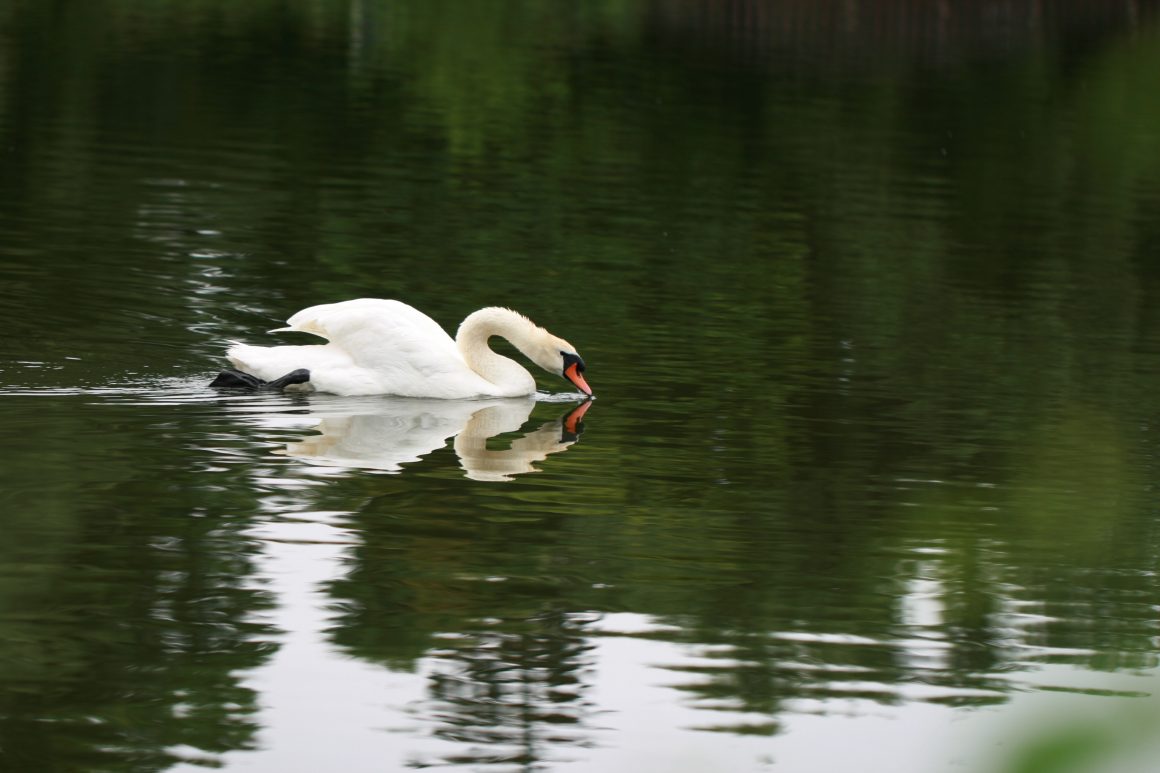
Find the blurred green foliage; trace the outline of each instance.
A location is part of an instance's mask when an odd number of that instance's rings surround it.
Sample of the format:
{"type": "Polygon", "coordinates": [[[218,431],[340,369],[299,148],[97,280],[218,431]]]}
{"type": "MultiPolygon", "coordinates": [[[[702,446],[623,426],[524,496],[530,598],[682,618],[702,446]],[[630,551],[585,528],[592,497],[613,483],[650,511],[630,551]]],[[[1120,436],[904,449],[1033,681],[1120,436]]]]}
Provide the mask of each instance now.
{"type": "MultiPolygon", "coordinates": [[[[942,38],[919,9],[914,24],[850,33],[818,16],[755,16],[750,27],[727,23],[699,3],[377,2],[93,0],[82,4],[16,0],[0,6],[0,293],[8,314],[1,375],[6,384],[55,389],[208,372],[219,363],[222,339],[258,333],[308,303],[365,295],[402,297],[451,327],[471,308],[501,302],[523,310],[582,347],[599,395],[587,440],[552,461],[553,478],[489,490],[459,478],[446,450],[405,476],[343,476],[302,494],[297,506],[347,512],[360,537],[347,575],[333,583],[335,644],[365,660],[411,669],[442,632],[464,637],[443,654],[465,674],[466,695],[440,684],[431,698],[460,724],[550,727],[550,721],[483,700],[525,677],[532,705],[581,723],[587,628],[577,613],[631,611],[673,622],[672,640],[717,645],[724,665],[682,672],[689,701],[733,701],[772,720],[791,698],[833,696],[855,678],[944,688],[947,703],[1001,701],[1009,685],[997,675],[1037,656],[1104,670],[1154,668],[1154,557],[1160,547],[1154,492],[1160,383],[1160,100],[1160,34],[1108,7],[1097,23],[1077,12],[990,33],[966,6],[942,38]],[[899,610],[917,582],[936,584],[942,611],[933,631],[915,631],[899,610]],[[921,632],[947,644],[941,660],[914,662],[906,644],[921,632]],[[871,646],[779,640],[773,632],[865,636],[871,646]],[[801,662],[844,667],[836,688],[802,675],[801,662]]],[[[240,536],[270,491],[246,459],[269,446],[197,406],[136,411],[73,400],[45,410],[13,402],[3,486],[21,494],[7,516],[0,608],[7,657],[22,672],[0,684],[0,748],[45,769],[157,769],[178,743],[213,752],[252,744],[254,696],[237,684],[237,672],[264,662],[272,638],[255,622],[266,600],[244,586],[257,546],[240,536]],[[194,690],[197,721],[179,721],[194,690]],[[215,467],[224,446],[238,461],[215,467]]],[[[1020,772],[1046,771],[1103,743],[1077,735],[1034,752],[1020,772]]]]}

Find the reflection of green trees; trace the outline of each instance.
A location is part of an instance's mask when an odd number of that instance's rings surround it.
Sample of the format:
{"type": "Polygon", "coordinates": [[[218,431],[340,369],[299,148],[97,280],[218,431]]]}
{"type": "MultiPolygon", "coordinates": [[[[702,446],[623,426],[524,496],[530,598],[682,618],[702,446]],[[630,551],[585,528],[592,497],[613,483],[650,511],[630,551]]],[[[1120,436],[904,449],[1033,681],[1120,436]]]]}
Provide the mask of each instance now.
{"type": "Polygon", "coordinates": [[[360,657],[407,669],[421,656],[433,657],[430,696],[418,714],[438,720],[434,735],[474,750],[446,761],[463,764],[506,763],[533,770],[568,747],[584,743],[589,707],[583,695],[587,662],[584,624],[571,610],[587,608],[576,597],[585,590],[569,567],[576,555],[563,543],[557,556],[540,542],[552,529],[542,517],[504,510],[479,514],[457,483],[429,481],[426,495],[433,499],[416,508],[391,496],[371,501],[359,516],[358,525],[363,538],[350,572],[332,584],[330,591],[339,600],[333,636],[337,643],[360,657]]]}
{"type": "Polygon", "coordinates": [[[262,593],[247,586],[252,545],[239,538],[238,525],[224,519],[243,499],[216,502],[195,482],[212,473],[203,466],[185,472],[181,449],[172,447],[178,432],[147,427],[122,408],[79,405],[80,400],[43,397],[4,405],[8,430],[17,420],[24,431],[19,454],[6,459],[0,478],[7,499],[0,585],[0,659],[5,665],[0,680],[0,758],[8,770],[156,770],[184,751],[218,752],[249,747],[254,733],[255,694],[239,684],[237,674],[265,660],[269,647],[260,640],[265,628],[252,619],[265,603],[262,593]]]}
{"type": "MultiPolygon", "coordinates": [[[[226,237],[210,245],[249,258],[229,268],[239,291],[265,285],[270,315],[319,298],[376,290],[429,299],[442,319],[493,297],[521,295],[530,275],[551,286],[583,285],[601,296],[589,313],[622,327],[639,322],[620,286],[687,292],[697,308],[711,289],[725,308],[769,310],[771,289],[800,303],[812,288],[822,301],[840,293],[856,325],[869,315],[885,346],[904,342],[916,316],[945,299],[930,296],[932,285],[949,278],[998,282],[1055,271],[1043,256],[1116,249],[1130,260],[1141,183],[1156,177],[1150,80],[1156,49],[1148,40],[1073,64],[1050,47],[975,71],[914,72],[890,58],[848,87],[756,62],[705,68],[712,46],[691,62],[649,35],[647,10],[635,3],[610,3],[563,12],[515,3],[393,6],[354,2],[233,6],[209,0],[187,4],[101,3],[82,14],[32,2],[7,7],[9,38],[0,103],[5,135],[24,152],[3,159],[5,200],[25,211],[49,209],[83,224],[98,213],[112,234],[132,232],[145,178],[225,182],[224,189],[199,195],[211,214],[182,226],[220,228],[226,237]],[[50,29],[70,43],[53,50],[54,66],[43,66],[44,48],[22,44],[21,29],[50,29]],[[114,139],[151,148],[112,168],[101,163],[114,139]],[[439,276],[464,276],[469,289],[458,303],[442,298],[439,276]],[[798,265],[775,269],[814,282],[794,287],[766,280],[770,263],[798,265]]],[[[114,245],[144,255],[155,245],[114,245]]],[[[547,298],[536,302],[555,313],[561,302],[547,298]]],[[[176,248],[200,246],[189,234],[176,248]]],[[[787,319],[777,302],[771,322],[787,319]]]]}
{"type": "Polygon", "coordinates": [[[497,627],[483,623],[455,632],[455,636],[433,652],[436,664],[431,686],[430,714],[441,718],[434,735],[475,749],[449,760],[462,764],[500,763],[520,765],[524,769],[536,769],[557,755],[558,749],[587,743],[583,728],[590,723],[590,706],[583,700],[584,654],[591,646],[585,642],[583,627],[559,611],[543,610],[521,618],[506,618],[497,627]]]}

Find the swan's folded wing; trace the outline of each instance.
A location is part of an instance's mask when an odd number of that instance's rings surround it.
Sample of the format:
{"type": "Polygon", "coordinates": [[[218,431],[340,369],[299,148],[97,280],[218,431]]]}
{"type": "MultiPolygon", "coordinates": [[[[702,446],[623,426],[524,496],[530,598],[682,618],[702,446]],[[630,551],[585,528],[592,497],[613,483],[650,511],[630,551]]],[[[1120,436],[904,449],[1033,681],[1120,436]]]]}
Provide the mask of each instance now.
{"type": "Polygon", "coordinates": [[[454,341],[433,319],[408,305],[396,300],[364,299],[314,306],[297,313],[288,320],[289,330],[311,333],[325,338],[348,355],[353,363],[361,367],[375,369],[385,374],[426,378],[435,377],[464,368],[463,359],[454,341]]]}
{"type": "Polygon", "coordinates": [[[332,340],[344,330],[356,329],[376,319],[389,318],[402,320],[409,318],[413,323],[417,317],[438,328],[434,321],[412,307],[397,301],[366,298],[328,304],[321,304],[304,309],[296,313],[287,320],[287,326],[269,332],[289,331],[306,332],[332,340]]]}

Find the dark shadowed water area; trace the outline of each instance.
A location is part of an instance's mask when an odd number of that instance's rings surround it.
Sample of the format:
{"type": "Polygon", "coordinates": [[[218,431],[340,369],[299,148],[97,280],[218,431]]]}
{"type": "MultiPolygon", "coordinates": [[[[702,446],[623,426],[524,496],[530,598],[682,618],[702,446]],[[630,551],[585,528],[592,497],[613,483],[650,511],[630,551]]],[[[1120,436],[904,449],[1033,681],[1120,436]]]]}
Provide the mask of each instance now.
{"type": "Polygon", "coordinates": [[[593,2],[375,2],[371,0],[9,0],[0,7],[0,771],[34,771],[699,771],[1060,773],[1085,759],[1099,770],[1149,771],[1160,721],[1153,694],[1160,652],[1160,33],[1155,2],[593,2]],[[578,347],[597,395],[581,419],[567,383],[542,373],[538,399],[465,401],[216,392],[207,388],[229,339],[268,344],[288,316],[304,306],[365,296],[400,298],[452,330],[474,308],[515,307],[578,347]]]}

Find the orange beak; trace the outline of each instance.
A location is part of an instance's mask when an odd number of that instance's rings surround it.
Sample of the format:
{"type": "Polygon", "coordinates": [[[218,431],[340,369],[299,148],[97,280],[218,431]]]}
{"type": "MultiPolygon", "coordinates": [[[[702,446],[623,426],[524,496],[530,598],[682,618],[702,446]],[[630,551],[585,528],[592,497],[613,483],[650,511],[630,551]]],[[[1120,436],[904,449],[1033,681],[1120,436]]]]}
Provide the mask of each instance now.
{"type": "Polygon", "coordinates": [[[592,396],[593,392],[578,369],[578,363],[573,363],[564,370],[564,377],[579,389],[588,396],[592,396]]]}

